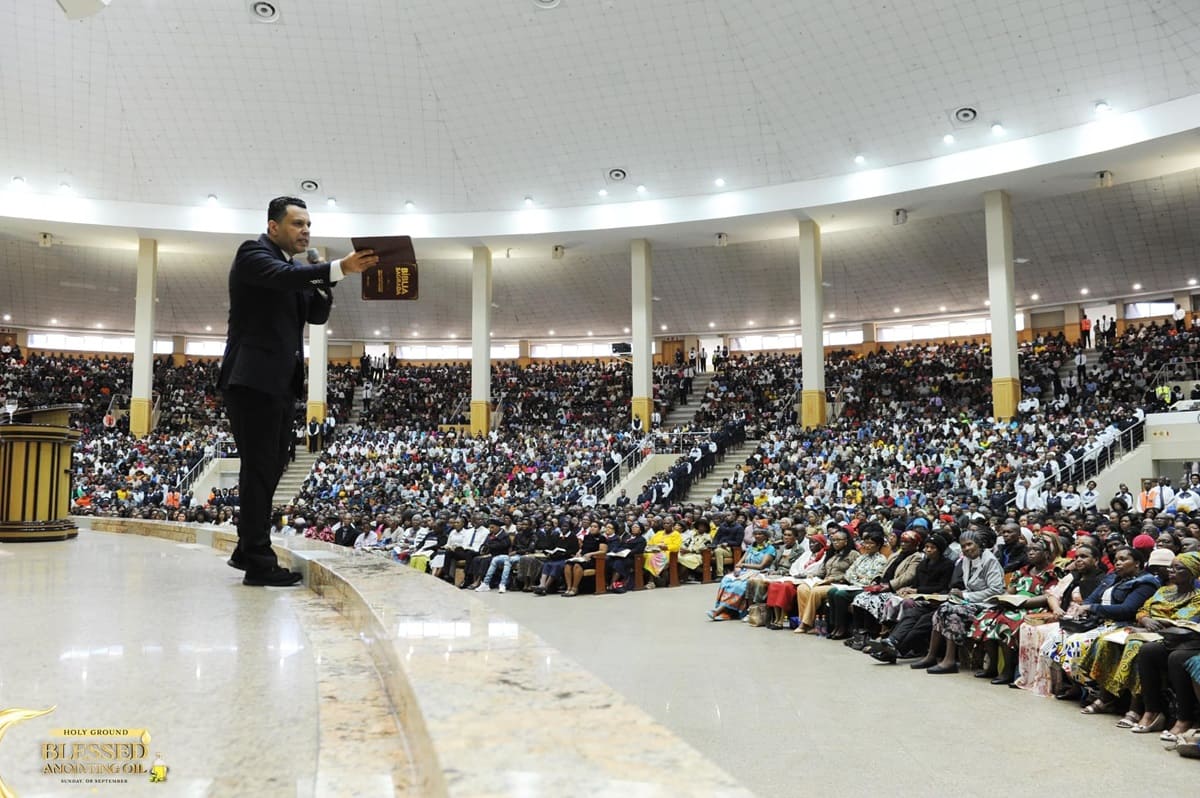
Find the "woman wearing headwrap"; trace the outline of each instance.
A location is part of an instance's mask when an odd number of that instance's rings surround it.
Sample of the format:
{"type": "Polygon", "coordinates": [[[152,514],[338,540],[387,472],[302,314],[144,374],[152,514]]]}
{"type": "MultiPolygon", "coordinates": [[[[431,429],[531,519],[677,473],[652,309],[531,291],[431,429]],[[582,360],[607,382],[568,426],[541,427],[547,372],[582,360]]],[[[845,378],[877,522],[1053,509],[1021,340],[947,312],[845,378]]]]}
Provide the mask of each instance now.
{"type": "Polygon", "coordinates": [[[964,642],[977,617],[985,608],[984,602],[1004,591],[1003,568],[990,550],[995,537],[987,530],[977,532],[969,530],[960,537],[962,552],[962,587],[950,589],[950,600],[942,604],[934,614],[928,654],[924,659],[913,665],[913,669],[925,669],[932,674],[956,673],[958,669],[957,657],[959,644],[964,642]],[[935,653],[944,640],[945,651],[940,660],[934,661],[935,653]]]}
{"type": "MultiPolygon", "coordinates": [[[[1142,685],[1136,664],[1143,640],[1130,638],[1131,633],[1158,632],[1171,626],[1173,621],[1195,621],[1200,619],[1200,591],[1196,587],[1196,581],[1200,576],[1200,554],[1191,553],[1177,556],[1171,564],[1169,574],[1170,582],[1157,590],[1136,614],[1136,625],[1110,631],[1099,638],[1081,664],[1086,667],[1087,678],[1101,690],[1099,701],[1112,704],[1125,691],[1129,691],[1136,699],[1142,695],[1142,685]]],[[[1147,711],[1130,730],[1135,733],[1160,732],[1166,728],[1166,715],[1164,711],[1152,712],[1147,711]]]]}
{"type": "MultiPolygon", "coordinates": [[[[1148,730],[1156,725],[1158,718],[1167,712],[1168,706],[1165,688],[1170,685],[1175,695],[1175,724],[1163,732],[1160,739],[1170,744],[1189,742],[1200,730],[1200,703],[1196,697],[1200,687],[1200,637],[1193,637],[1169,648],[1164,641],[1146,642],[1137,656],[1137,671],[1140,678],[1145,712],[1138,720],[1138,724],[1148,730]]],[[[1174,559],[1169,573],[1173,577],[1196,580],[1200,555],[1185,552],[1174,559]]]]}
{"type": "MultiPolygon", "coordinates": [[[[772,616],[769,627],[782,629],[787,623],[787,619],[796,607],[796,598],[797,594],[796,583],[787,579],[773,581],[768,585],[766,603],[771,610],[772,616]]],[[[807,536],[808,551],[792,562],[788,572],[791,579],[804,579],[814,575],[820,567],[829,543],[823,534],[817,533],[807,536]]]]}
{"type": "MultiPolygon", "coordinates": [[[[1054,586],[1047,589],[1047,610],[1053,620],[1042,624],[1025,623],[1021,625],[1019,635],[1019,662],[1020,676],[1015,683],[1018,687],[1043,697],[1055,694],[1060,688],[1061,672],[1048,656],[1041,655],[1044,649],[1054,651],[1065,637],[1058,620],[1066,615],[1071,606],[1082,602],[1084,597],[1090,594],[1103,575],[1099,562],[1099,546],[1081,542],[1075,545],[1073,559],[1063,561],[1065,574],[1054,586]]],[[[1061,538],[1048,534],[1043,536],[1052,546],[1061,538]]]]}
{"type": "Polygon", "coordinates": [[[898,589],[896,596],[900,603],[897,613],[897,622],[891,632],[877,643],[864,646],[864,652],[882,662],[894,664],[899,656],[917,656],[923,653],[929,639],[933,612],[937,610],[937,604],[913,598],[917,595],[930,595],[945,594],[949,589],[955,564],[944,556],[950,541],[940,532],[932,534],[924,546],[924,557],[917,565],[914,585],[898,589]]]}
{"type": "Polygon", "coordinates": [[[797,585],[797,605],[800,624],[795,631],[796,635],[814,631],[817,612],[829,591],[832,584],[840,583],[848,570],[858,558],[859,554],[850,543],[850,533],[843,528],[831,533],[829,550],[820,562],[817,573],[813,575],[813,580],[806,581],[797,585]]]}
{"type": "Polygon", "coordinates": [[[898,550],[889,557],[880,576],[851,602],[854,630],[854,638],[850,647],[860,651],[866,643],[872,625],[885,624],[887,628],[881,630],[881,636],[887,633],[895,616],[885,617],[885,613],[892,608],[899,609],[900,600],[896,592],[915,583],[918,567],[924,556],[921,551],[923,540],[922,529],[910,528],[901,534],[898,544],[898,550]]]}
{"type": "Polygon", "coordinates": [[[979,678],[990,678],[993,684],[1011,684],[1016,677],[1018,634],[1029,612],[1048,607],[1048,597],[1044,592],[1057,583],[1060,573],[1054,566],[1054,551],[1045,537],[1039,536],[1027,545],[1026,555],[1028,563],[1020,568],[1007,591],[1007,595],[1024,597],[1021,606],[1013,606],[1003,603],[985,610],[977,619],[971,631],[971,639],[984,641],[988,654],[988,667],[974,675],[979,678]],[[1003,673],[999,673],[999,651],[1003,647],[1005,665],[1003,673]]]}

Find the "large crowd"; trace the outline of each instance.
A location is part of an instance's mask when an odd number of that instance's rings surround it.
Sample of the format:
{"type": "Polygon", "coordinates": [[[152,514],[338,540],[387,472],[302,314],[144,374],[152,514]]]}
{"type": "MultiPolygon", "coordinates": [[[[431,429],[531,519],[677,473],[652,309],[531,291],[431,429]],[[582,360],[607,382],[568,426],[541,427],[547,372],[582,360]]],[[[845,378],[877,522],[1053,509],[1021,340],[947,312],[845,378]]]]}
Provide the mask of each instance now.
{"type": "MultiPolygon", "coordinates": [[[[1039,336],[1020,348],[1022,399],[1017,419],[998,423],[990,417],[990,350],[985,342],[897,346],[860,356],[837,352],[827,362],[827,388],[842,412],[826,426],[804,430],[795,422],[801,370],[799,356],[776,354],[725,357],[703,397],[689,397],[690,365],[660,367],[655,391],[698,406],[689,430],[702,429],[661,482],[605,505],[601,495],[622,457],[646,444],[645,436],[625,423],[630,389],[628,366],[618,361],[495,367],[493,381],[501,426],[482,439],[438,430],[439,425],[463,422],[470,370],[459,365],[330,370],[331,409],[348,416],[356,387],[367,387],[361,425],[343,425],[327,440],[295,503],[280,510],[276,530],[369,549],[467,587],[570,596],[713,577],[720,585],[711,616],[824,635],[888,663],[907,657],[932,674],[951,673],[972,660],[990,681],[1080,700],[1088,715],[1129,708],[1123,723],[1135,731],[1155,731],[1187,751],[1200,718],[1181,688],[1200,666],[1154,638],[1168,626],[1189,631],[1200,542],[1200,478],[1166,479],[1100,497],[1092,479],[1125,447],[1140,443],[1140,419],[1180,397],[1161,390],[1164,379],[1190,378],[1200,336],[1167,323],[1133,325],[1098,349],[1083,351],[1060,336],[1039,336]],[[758,441],[714,496],[689,496],[685,487],[713,468],[730,441],[758,441]]],[[[108,397],[128,386],[128,362],[34,355],[5,370],[4,393],[15,390],[46,403],[84,399],[86,436],[75,464],[80,505],[228,524],[236,512],[236,491],[170,497],[170,485],[219,439],[219,405],[211,394],[211,364],[155,370],[169,427],[140,442],[102,424],[108,397]]]]}

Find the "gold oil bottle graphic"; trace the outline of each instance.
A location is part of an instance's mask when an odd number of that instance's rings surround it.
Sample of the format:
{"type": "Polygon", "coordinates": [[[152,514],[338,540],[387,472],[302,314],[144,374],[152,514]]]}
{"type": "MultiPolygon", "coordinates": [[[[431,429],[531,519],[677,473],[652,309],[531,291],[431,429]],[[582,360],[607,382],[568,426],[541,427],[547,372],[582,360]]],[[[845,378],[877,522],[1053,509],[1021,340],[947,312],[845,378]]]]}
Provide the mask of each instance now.
{"type": "Polygon", "coordinates": [[[161,754],[157,753],[150,769],[150,782],[155,783],[166,782],[169,768],[161,757],[161,754]]]}
{"type": "MultiPolygon", "coordinates": [[[[2,741],[5,734],[12,725],[26,721],[49,714],[57,708],[53,707],[43,710],[38,710],[15,708],[0,710],[0,741],[2,741]]],[[[0,774],[0,798],[17,798],[17,793],[7,786],[3,780],[2,774],[0,774]]]]}

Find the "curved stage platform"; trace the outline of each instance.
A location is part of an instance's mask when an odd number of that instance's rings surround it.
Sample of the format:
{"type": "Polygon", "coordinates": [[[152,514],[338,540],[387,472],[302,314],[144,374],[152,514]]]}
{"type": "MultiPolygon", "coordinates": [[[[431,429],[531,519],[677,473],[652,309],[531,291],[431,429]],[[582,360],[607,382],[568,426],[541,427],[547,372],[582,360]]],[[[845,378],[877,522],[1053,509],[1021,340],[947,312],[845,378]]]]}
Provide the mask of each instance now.
{"type": "Polygon", "coordinates": [[[183,524],[82,518],[77,541],[0,547],[0,590],[11,649],[0,664],[0,709],[57,707],[52,714],[11,726],[0,745],[0,777],[20,797],[94,794],[67,775],[45,773],[41,746],[74,729],[143,729],[150,735],[147,765],[158,755],[169,768],[169,792],[140,774],[100,789],[105,795],[268,796],[750,796],[728,774],[571,659],[487,602],[383,559],[300,538],[276,539],[282,560],[305,572],[309,590],[246,588],[223,560],[236,539],[226,531],[183,524]]]}

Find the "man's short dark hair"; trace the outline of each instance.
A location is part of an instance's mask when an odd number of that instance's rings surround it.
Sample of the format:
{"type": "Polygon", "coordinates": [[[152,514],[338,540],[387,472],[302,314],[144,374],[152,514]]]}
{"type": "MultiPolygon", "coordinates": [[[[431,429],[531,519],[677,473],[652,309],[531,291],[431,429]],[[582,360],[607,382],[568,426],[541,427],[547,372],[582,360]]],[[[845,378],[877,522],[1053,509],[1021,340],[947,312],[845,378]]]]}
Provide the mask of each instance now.
{"type": "Polygon", "coordinates": [[[288,196],[281,196],[271,200],[268,207],[268,221],[282,222],[286,215],[288,206],[295,206],[300,208],[307,209],[305,201],[299,198],[288,196]]]}

